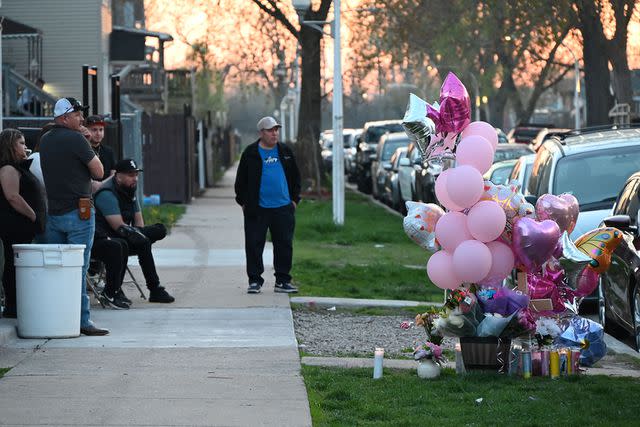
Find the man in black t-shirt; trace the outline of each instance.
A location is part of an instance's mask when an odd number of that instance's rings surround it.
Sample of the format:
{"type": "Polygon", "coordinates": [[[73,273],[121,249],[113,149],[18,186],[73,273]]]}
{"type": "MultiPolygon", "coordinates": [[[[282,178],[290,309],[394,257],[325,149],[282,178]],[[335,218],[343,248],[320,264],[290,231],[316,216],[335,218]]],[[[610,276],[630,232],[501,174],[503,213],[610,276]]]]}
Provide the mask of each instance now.
{"type": "Polygon", "coordinates": [[[57,101],[54,108],[54,118],[55,124],[50,131],[43,135],[40,142],[40,157],[45,187],[47,191],[48,211],[45,233],[37,239],[45,243],[60,244],[85,244],[83,266],[81,280],[81,299],[80,332],[86,335],[107,335],[109,330],[97,328],[90,319],[90,302],[86,290],[86,274],[89,263],[95,228],[95,212],[91,206],[92,180],[102,178],[104,174],[103,166],[88,142],[79,131],[84,119],[83,113],[86,109],[75,98],[62,98],[57,101]]]}
{"type": "Polygon", "coordinates": [[[116,159],[114,151],[108,146],[102,144],[105,134],[105,122],[103,117],[99,115],[90,115],[85,121],[85,126],[89,129],[90,135],[89,139],[91,146],[103,165],[104,169],[104,176],[98,181],[102,181],[114,174],[115,170],[116,159]]]}

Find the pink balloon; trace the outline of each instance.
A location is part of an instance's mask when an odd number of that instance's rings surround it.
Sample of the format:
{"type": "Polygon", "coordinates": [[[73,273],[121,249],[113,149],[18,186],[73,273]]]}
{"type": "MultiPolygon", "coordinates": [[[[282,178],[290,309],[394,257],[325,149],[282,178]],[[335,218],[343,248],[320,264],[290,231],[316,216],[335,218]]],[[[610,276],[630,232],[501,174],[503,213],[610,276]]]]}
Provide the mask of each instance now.
{"type": "Polygon", "coordinates": [[[464,241],[473,239],[473,238],[467,227],[467,216],[460,212],[448,212],[441,217],[436,224],[435,231],[435,235],[437,240],[444,249],[452,253],[453,253],[460,243],[464,241]]]}
{"type": "Polygon", "coordinates": [[[435,185],[435,194],[440,204],[451,211],[461,211],[462,208],[453,203],[449,197],[446,184],[447,178],[449,174],[452,169],[448,169],[440,173],[440,174],[436,180],[435,185]]]}
{"type": "Polygon", "coordinates": [[[488,247],[483,243],[476,240],[468,240],[459,244],[453,255],[453,269],[455,276],[464,282],[474,283],[479,281],[486,277],[490,270],[492,265],[492,256],[488,247]]]}
{"type": "Polygon", "coordinates": [[[499,241],[493,241],[486,244],[491,253],[492,259],[491,267],[488,274],[482,280],[482,284],[498,284],[510,274],[514,266],[515,260],[514,254],[509,246],[499,241]]]}
{"type": "Polygon", "coordinates": [[[446,189],[449,197],[453,204],[462,208],[468,208],[474,205],[480,198],[484,191],[484,183],[482,175],[476,168],[468,165],[462,165],[451,169],[446,179],[446,189]]]}
{"type": "Polygon", "coordinates": [[[585,266],[583,270],[579,274],[577,278],[577,287],[575,293],[578,297],[585,297],[592,293],[596,289],[598,285],[599,273],[589,266],[585,266]]]}
{"type": "Polygon", "coordinates": [[[471,135],[475,135],[484,137],[490,143],[494,150],[495,150],[498,144],[498,137],[496,129],[490,124],[486,122],[482,121],[476,121],[471,123],[465,128],[461,134],[461,138],[467,137],[471,135]]]}
{"type": "Polygon", "coordinates": [[[452,256],[447,252],[442,250],[433,254],[429,259],[427,263],[427,273],[430,280],[438,287],[442,289],[455,289],[461,284],[461,280],[458,279],[454,273],[452,265],[452,256]]]}
{"type": "Polygon", "coordinates": [[[456,150],[456,159],[458,165],[469,165],[477,169],[482,174],[488,171],[493,162],[494,154],[494,150],[488,140],[481,136],[471,135],[464,138],[460,141],[456,150]]]}
{"type": "Polygon", "coordinates": [[[506,214],[499,204],[494,201],[487,200],[476,203],[470,210],[467,215],[467,226],[473,238],[482,242],[490,242],[498,238],[504,231],[506,223],[506,214]]]}

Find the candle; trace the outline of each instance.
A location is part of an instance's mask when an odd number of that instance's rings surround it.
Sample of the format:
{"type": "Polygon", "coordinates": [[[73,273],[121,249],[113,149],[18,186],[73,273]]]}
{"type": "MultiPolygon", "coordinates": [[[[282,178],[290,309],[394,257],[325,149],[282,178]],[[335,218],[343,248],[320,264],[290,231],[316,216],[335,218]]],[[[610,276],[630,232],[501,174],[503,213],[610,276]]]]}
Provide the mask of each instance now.
{"type": "Polygon", "coordinates": [[[542,352],[540,351],[533,351],[532,354],[532,375],[535,376],[541,376],[542,374],[542,352]]]}
{"type": "Polygon", "coordinates": [[[557,350],[552,350],[550,353],[549,357],[550,363],[550,375],[552,379],[557,379],[560,375],[560,359],[559,354],[557,350]]]}
{"type": "Polygon", "coordinates": [[[571,352],[571,358],[573,369],[573,374],[575,375],[579,374],[579,361],[581,353],[580,349],[573,349],[571,352]]]}
{"type": "Polygon", "coordinates": [[[514,344],[511,349],[510,353],[509,364],[508,375],[517,375],[519,370],[519,365],[521,348],[518,344],[514,344]]]}
{"type": "Polygon", "coordinates": [[[456,372],[457,374],[461,374],[465,373],[464,361],[463,360],[462,356],[460,343],[456,343],[455,346],[455,366],[456,372]]]}
{"type": "Polygon", "coordinates": [[[384,352],[384,348],[375,348],[374,355],[374,363],[373,378],[376,379],[381,378],[383,374],[383,364],[384,352]]]}
{"type": "Polygon", "coordinates": [[[523,378],[527,379],[531,377],[532,365],[531,352],[528,350],[523,350],[521,353],[522,370],[523,378]]]}
{"type": "Polygon", "coordinates": [[[550,358],[550,353],[548,349],[543,349],[541,352],[541,375],[544,376],[549,376],[550,358]]]}
{"type": "Polygon", "coordinates": [[[560,375],[565,376],[568,374],[568,366],[570,361],[568,359],[567,353],[567,349],[561,349],[557,352],[559,353],[560,371],[560,375]]]}

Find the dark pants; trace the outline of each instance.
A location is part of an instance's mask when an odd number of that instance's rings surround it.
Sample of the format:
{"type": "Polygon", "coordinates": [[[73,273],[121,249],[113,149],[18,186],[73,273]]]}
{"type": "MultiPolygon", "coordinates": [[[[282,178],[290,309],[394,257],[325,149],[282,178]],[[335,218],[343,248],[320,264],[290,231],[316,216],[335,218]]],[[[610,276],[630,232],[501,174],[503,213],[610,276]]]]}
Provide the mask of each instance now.
{"type": "Polygon", "coordinates": [[[164,238],[166,235],[166,228],[161,224],[155,224],[150,226],[146,226],[140,229],[141,233],[145,235],[149,241],[142,245],[132,245],[129,241],[128,243],[130,255],[137,255],[138,257],[139,264],[144,275],[147,287],[150,290],[157,287],[160,283],[152,253],[151,247],[153,243],[164,238]]]}
{"type": "Polygon", "coordinates": [[[263,284],[265,280],[261,277],[264,270],[263,259],[262,259],[267,230],[270,230],[274,256],[273,261],[275,272],[276,283],[287,283],[291,281],[290,271],[292,266],[293,245],[292,244],[295,226],[295,209],[292,204],[283,207],[275,208],[258,208],[257,216],[244,216],[244,222],[245,240],[246,266],[249,283],[263,284]]]}
{"type": "Polygon", "coordinates": [[[5,311],[12,314],[16,312],[16,272],[14,262],[14,252],[12,246],[14,244],[27,244],[32,242],[36,233],[19,230],[13,231],[5,231],[0,236],[3,245],[4,253],[4,272],[2,278],[2,284],[5,296],[5,311]]]}
{"type": "Polygon", "coordinates": [[[127,242],[123,239],[119,238],[113,238],[105,239],[94,239],[94,242],[91,253],[91,257],[104,263],[106,275],[105,280],[105,292],[108,296],[113,297],[122,284],[125,272],[129,254],[129,250],[127,242]]]}

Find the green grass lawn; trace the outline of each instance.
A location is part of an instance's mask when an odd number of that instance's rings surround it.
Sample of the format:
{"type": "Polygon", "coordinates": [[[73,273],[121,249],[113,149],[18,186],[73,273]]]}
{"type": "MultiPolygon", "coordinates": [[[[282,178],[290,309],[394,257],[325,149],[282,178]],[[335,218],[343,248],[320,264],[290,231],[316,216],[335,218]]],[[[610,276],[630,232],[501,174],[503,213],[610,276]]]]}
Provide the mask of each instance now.
{"type": "Polygon", "coordinates": [[[147,206],[143,208],[143,217],[146,225],[149,225],[157,223],[163,223],[169,230],[176,223],[185,212],[187,208],[183,205],[171,204],[162,204],[158,206],[147,206]]]}
{"type": "Polygon", "coordinates": [[[518,425],[536,426],[559,425],[589,426],[596,425],[638,425],[640,383],[638,379],[601,376],[582,376],[561,378],[557,380],[536,377],[526,380],[520,378],[486,374],[472,374],[458,377],[452,369],[445,369],[440,377],[434,380],[421,380],[414,370],[399,370],[385,369],[383,379],[372,380],[372,369],[349,369],[303,366],[302,370],[308,393],[314,426],[410,426],[471,425],[475,426],[518,425]],[[476,403],[481,397],[483,402],[476,403]]]}
{"type": "Polygon", "coordinates": [[[348,190],[345,195],[345,224],[341,227],[334,225],[332,218],[332,200],[304,200],[300,205],[296,214],[296,230],[294,244],[294,262],[292,274],[296,283],[300,286],[300,295],[385,299],[399,299],[425,301],[441,301],[443,292],[428,281],[426,273],[426,264],[429,254],[410,240],[403,231],[402,217],[392,214],[360,194],[348,190]]]}

